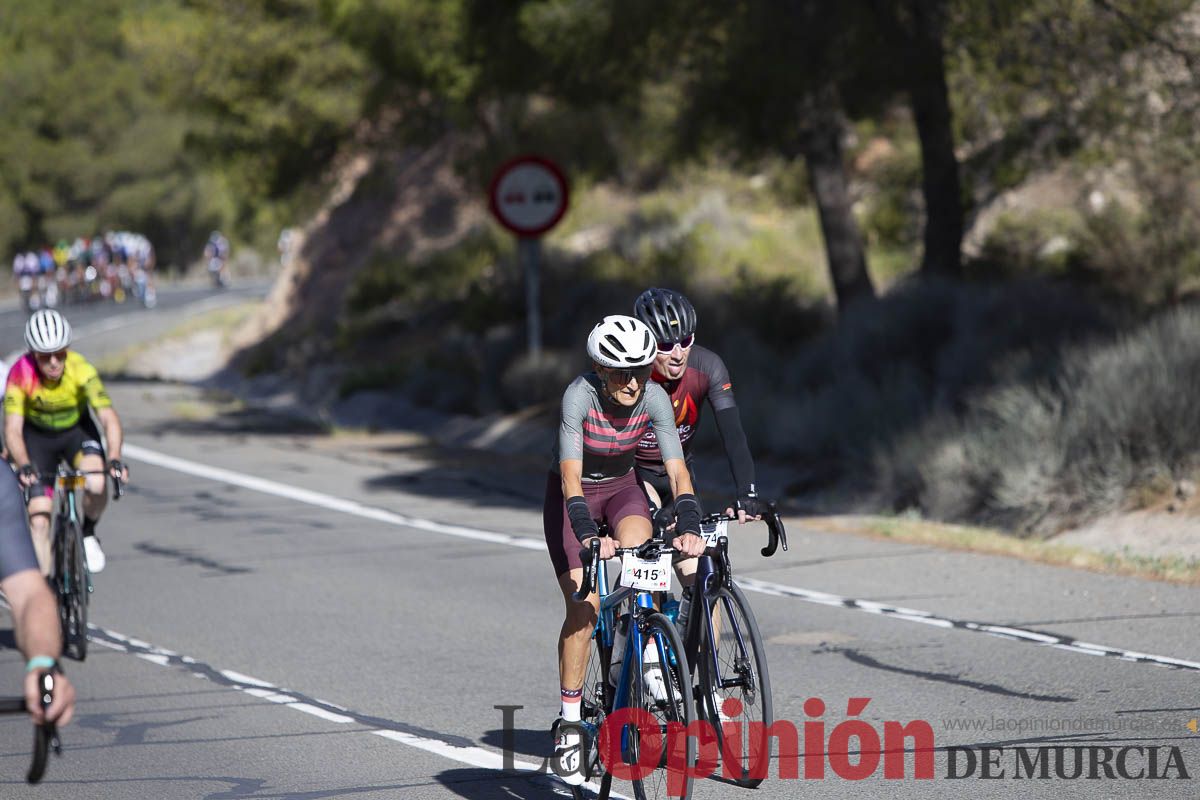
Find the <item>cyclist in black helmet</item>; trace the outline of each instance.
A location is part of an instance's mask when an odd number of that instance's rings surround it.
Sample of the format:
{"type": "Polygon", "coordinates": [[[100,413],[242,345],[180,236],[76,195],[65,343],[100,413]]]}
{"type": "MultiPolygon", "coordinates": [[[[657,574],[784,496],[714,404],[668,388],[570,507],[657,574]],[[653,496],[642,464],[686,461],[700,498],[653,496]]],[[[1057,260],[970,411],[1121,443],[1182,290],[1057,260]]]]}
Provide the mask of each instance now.
{"type": "MultiPolygon", "coordinates": [[[[735,482],[735,509],[739,520],[760,519],[769,505],[759,497],[756,487],[754,464],[741,423],[728,370],[718,354],[694,343],[698,316],[685,295],[669,289],[649,288],[635,302],[634,315],[648,326],[657,339],[657,351],[652,378],[669,394],[680,441],[684,449],[686,462],[693,475],[691,441],[699,422],[702,402],[707,400],[712,409],[735,482]]],[[[660,508],[668,506],[672,498],[655,433],[650,429],[639,443],[636,460],[637,475],[653,504],[660,508]]]]}

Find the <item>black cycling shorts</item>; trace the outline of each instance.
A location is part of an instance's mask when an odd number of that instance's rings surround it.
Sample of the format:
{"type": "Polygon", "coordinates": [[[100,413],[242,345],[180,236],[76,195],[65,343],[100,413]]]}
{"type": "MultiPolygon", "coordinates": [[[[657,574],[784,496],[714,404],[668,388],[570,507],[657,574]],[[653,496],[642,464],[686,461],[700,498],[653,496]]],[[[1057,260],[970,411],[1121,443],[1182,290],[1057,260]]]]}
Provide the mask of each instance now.
{"type": "MultiPolygon", "coordinates": [[[[654,467],[645,466],[640,462],[635,462],[635,473],[640,487],[645,491],[644,486],[648,484],[655,489],[664,507],[671,507],[674,499],[671,489],[670,481],[664,466],[660,463],[654,467]]],[[[691,475],[694,493],[699,494],[691,452],[685,456],[685,463],[691,475]]]]}
{"type": "Polygon", "coordinates": [[[77,468],[81,456],[86,454],[99,456],[103,459],[105,455],[99,434],[90,417],[84,417],[76,426],[59,431],[40,428],[26,421],[23,430],[23,437],[29,457],[39,476],[39,483],[45,496],[51,496],[59,463],[63,461],[77,468]]]}

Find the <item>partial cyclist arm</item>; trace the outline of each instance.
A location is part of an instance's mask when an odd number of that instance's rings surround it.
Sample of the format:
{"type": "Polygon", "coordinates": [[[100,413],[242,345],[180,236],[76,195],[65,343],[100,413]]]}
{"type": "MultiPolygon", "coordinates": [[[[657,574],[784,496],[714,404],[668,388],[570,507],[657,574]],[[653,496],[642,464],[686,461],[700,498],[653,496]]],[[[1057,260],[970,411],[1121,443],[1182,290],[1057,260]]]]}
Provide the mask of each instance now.
{"type": "Polygon", "coordinates": [[[8,412],[5,416],[5,440],[12,462],[20,467],[31,462],[25,445],[23,436],[24,418],[20,413],[8,412]]]}
{"type": "Polygon", "coordinates": [[[717,354],[710,351],[697,352],[697,364],[709,378],[707,399],[713,411],[717,426],[730,466],[738,496],[752,493],[755,480],[754,464],[740,419],[728,369],[723,361],[717,354]]]}
{"type": "Polygon", "coordinates": [[[753,491],[755,480],[755,471],[752,457],[740,419],[740,415],[736,406],[732,406],[713,411],[717,427],[724,446],[734,480],[738,496],[745,495],[753,491]]]}
{"type": "Polygon", "coordinates": [[[691,480],[691,476],[686,466],[686,462],[681,458],[668,459],[664,464],[671,487],[673,496],[677,498],[682,494],[694,495],[694,488],[691,480]]]}
{"type": "MultiPolygon", "coordinates": [[[[0,588],[8,599],[12,613],[18,648],[26,660],[39,656],[53,658],[62,650],[56,601],[40,571],[35,568],[15,573],[0,581],[0,588]]],[[[74,713],[75,690],[65,675],[59,673],[54,676],[54,692],[52,704],[44,713],[41,706],[38,675],[41,670],[35,669],[26,673],[24,684],[24,697],[33,722],[38,725],[47,720],[64,725],[70,721],[74,713]]]]}
{"type": "MultiPolygon", "coordinates": [[[[558,462],[562,479],[562,488],[565,506],[573,531],[578,539],[582,548],[590,547],[590,542],[599,535],[598,527],[593,519],[583,493],[582,480],[582,460],[574,459],[565,459],[558,462]]],[[[616,540],[611,537],[602,537],[600,541],[600,558],[606,559],[615,556],[616,540]]]]}
{"type": "MultiPolygon", "coordinates": [[[[729,462],[735,485],[737,519],[743,524],[749,519],[760,519],[766,506],[758,497],[755,482],[755,468],[736,403],[728,370],[722,359],[710,351],[702,351],[703,370],[709,377],[708,400],[713,410],[719,432],[729,462]]],[[[732,514],[734,509],[729,507],[725,513],[732,514]]]]}
{"type": "MultiPolygon", "coordinates": [[[[111,406],[95,410],[104,429],[108,459],[120,461],[123,442],[123,430],[118,416],[115,410],[111,406]]],[[[128,481],[128,470],[124,468],[122,476],[122,481],[128,481]]]]}
{"type": "Polygon", "coordinates": [[[583,495],[582,480],[582,460],[572,459],[560,460],[560,472],[562,480],[562,487],[563,497],[566,498],[583,495]]]}
{"type": "MultiPolygon", "coordinates": [[[[62,649],[57,603],[38,567],[28,527],[24,501],[14,475],[8,470],[0,470],[0,586],[11,609],[18,649],[27,660],[38,657],[55,659],[62,649]]],[[[67,679],[56,677],[56,692],[48,716],[65,724],[73,713],[74,691],[67,679]]],[[[27,674],[24,685],[26,704],[35,723],[43,722],[43,712],[40,705],[36,670],[27,674]]]]}

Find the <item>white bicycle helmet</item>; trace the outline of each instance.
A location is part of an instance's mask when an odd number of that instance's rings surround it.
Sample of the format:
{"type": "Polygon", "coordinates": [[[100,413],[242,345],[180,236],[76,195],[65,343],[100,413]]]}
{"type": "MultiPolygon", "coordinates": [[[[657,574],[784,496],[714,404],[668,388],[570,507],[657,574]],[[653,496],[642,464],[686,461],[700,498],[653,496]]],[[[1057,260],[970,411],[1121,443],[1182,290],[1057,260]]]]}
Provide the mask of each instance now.
{"type": "Polygon", "coordinates": [[[56,309],[42,309],[33,313],[27,322],[24,335],[25,341],[31,351],[42,353],[52,353],[65,349],[71,343],[71,329],[69,323],[56,309]]]}
{"type": "Polygon", "coordinates": [[[597,324],[589,336],[587,346],[589,356],[601,366],[620,369],[645,366],[653,363],[657,352],[656,339],[647,325],[634,317],[619,315],[609,315],[597,324]]]}

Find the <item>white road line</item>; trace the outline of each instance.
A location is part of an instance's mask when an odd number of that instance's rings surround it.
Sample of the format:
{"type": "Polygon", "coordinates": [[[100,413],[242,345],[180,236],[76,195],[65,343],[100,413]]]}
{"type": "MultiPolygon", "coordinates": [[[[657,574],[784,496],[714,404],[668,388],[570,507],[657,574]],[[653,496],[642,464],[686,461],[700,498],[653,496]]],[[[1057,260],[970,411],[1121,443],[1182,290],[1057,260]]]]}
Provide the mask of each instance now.
{"type": "Polygon", "coordinates": [[[952,628],[986,634],[1009,640],[1042,645],[1086,655],[1110,657],[1122,660],[1200,671],[1200,663],[1186,660],[1078,641],[1068,637],[1031,630],[939,617],[928,612],[812,591],[790,586],[751,579],[738,578],[737,582],[743,589],[776,596],[787,596],[822,605],[837,606],[943,628],[952,628]]]}
{"type": "MultiPolygon", "coordinates": [[[[92,642],[116,651],[134,655],[161,666],[183,668],[198,677],[210,679],[254,697],[334,723],[341,724],[356,722],[366,716],[352,712],[340,714],[329,709],[341,707],[304,697],[297,693],[236,671],[216,669],[199,661],[116,632],[89,625],[92,642]]],[[[478,747],[460,745],[399,730],[368,727],[367,732],[454,761],[482,769],[502,771],[507,767],[518,772],[546,774],[544,765],[510,758],[507,764],[504,754],[478,747]]],[[[598,792],[599,786],[589,782],[588,787],[598,792]]],[[[612,797],[624,797],[613,793],[612,797]]]]}
{"type": "MultiPolygon", "coordinates": [[[[434,533],[534,550],[545,551],[545,544],[542,540],[453,525],[402,515],[349,500],[233,471],[181,459],[127,443],[122,450],[127,457],[179,472],[233,485],[380,522],[423,530],[434,533]]],[[[822,605],[846,608],[942,628],[952,628],[1060,649],[1075,653],[1200,671],[1199,662],[1077,641],[1068,637],[1031,630],[970,621],[959,621],[938,616],[926,611],[890,605],[753,579],[739,578],[737,583],[745,590],[776,596],[790,597],[822,605]]]]}
{"type": "Polygon", "coordinates": [[[414,528],[440,534],[539,551],[546,549],[542,540],[441,523],[400,514],[357,502],[233,471],[189,461],[153,451],[131,444],[125,444],[122,451],[124,456],[168,469],[344,513],[392,525],[414,528]]]}

